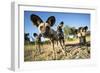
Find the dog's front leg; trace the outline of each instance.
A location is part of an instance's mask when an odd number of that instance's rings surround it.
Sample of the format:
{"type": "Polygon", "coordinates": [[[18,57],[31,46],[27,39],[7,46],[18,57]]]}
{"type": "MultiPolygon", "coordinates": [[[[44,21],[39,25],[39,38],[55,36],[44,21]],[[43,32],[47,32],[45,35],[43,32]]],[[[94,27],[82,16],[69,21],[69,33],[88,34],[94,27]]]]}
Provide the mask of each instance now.
{"type": "Polygon", "coordinates": [[[66,51],[66,49],[65,40],[63,38],[62,42],[63,40],[64,51],[66,51]]]}
{"type": "Polygon", "coordinates": [[[39,52],[41,55],[41,34],[39,34],[38,37],[38,46],[39,52]]]}
{"type": "Polygon", "coordinates": [[[38,44],[39,54],[41,53],[41,47],[40,46],[41,42],[39,40],[38,44]]]}
{"type": "Polygon", "coordinates": [[[53,59],[56,60],[56,51],[54,47],[54,40],[52,40],[53,52],[53,59]]]}

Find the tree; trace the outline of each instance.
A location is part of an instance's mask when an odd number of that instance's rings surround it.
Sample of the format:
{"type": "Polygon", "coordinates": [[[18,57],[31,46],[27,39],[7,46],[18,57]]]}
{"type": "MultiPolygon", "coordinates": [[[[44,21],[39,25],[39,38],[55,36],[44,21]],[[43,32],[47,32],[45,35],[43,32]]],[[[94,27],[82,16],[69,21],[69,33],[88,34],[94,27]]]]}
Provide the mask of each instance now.
{"type": "Polygon", "coordinates": [[[65,27],[64,25],[63,31],[64,29],[65,38],[67,38],[67,37],[71,32],[70,28],[67,24],[65,27]]]}
{"type": "Polygon", "coordinates": [[[69,33],[75,35],[76,31],[76,29],[77,28],[73,27],[71,29],[70,27],[71,33],[69,33]]]}
{"type": "Polygon", "coordinates": [[[70,28],[67,24],[63,29],[64,29],[64,34],[68,35],[71,31],[70,32],[70,28]]]}

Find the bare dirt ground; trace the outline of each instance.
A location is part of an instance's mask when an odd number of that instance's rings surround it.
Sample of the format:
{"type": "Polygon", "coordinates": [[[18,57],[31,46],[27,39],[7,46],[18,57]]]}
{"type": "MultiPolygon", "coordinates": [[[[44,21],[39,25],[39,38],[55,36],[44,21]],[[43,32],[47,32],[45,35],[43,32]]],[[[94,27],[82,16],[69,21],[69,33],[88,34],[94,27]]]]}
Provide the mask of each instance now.
{"type": "MultiPolygon", "coordinates": [[[[41,47],[41,54],[38,50],[38,49],[35,48],[35,45],[25,45],[24,48],[24,60],[25,62],[30,61],[42,61],[55,60],[59,60],[74,59],[89,59],[90,57],[90,46],[84,45],[85,46],[80,46],[78,43],[78,39],[77,39],[73,41],[66,41],[65,51],[63,48],[63,52],[61,47],[59,44],[58,47],[55,43],[56,58],[54,58],[54,52],[51,44],[43,44],[41,47]]],[[[90,45],[90,39],[87,39],[87,41],[90,45]]]]}

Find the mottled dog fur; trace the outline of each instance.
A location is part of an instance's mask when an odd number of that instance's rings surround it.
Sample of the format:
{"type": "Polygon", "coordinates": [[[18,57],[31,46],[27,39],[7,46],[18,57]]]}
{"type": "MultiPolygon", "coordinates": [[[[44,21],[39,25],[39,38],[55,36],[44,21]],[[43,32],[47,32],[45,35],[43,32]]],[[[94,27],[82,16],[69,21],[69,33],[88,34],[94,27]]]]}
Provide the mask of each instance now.
{"type": "MultiPolygon", "coordinates": [[[[49,38],[51,41],[53,46],[54,54],[55,56],[56,54],[56,49],[54,47],[54,42],[57,42],[58,40],[58,38],[57,31],[56,31],[51,28],[55,23],[56,20],[54,16],[50,16],[47,20],[46,22],[43,22],[41,18],[39,16],[32,14],[30,17],[33,24],[38,27],[39,33],[42,34],[42,37],[47,38],[49,38]]],[[[56,59],[56,56],[55,57],[56,59]]]]}
{"type": "Polygon", "coordinates": [[[58,25],[57,30],[57,34],[58,40],[62,48],[64,49],[65,47],[64,34],[62,29],[64,22],[63,21],[58,25]]]}

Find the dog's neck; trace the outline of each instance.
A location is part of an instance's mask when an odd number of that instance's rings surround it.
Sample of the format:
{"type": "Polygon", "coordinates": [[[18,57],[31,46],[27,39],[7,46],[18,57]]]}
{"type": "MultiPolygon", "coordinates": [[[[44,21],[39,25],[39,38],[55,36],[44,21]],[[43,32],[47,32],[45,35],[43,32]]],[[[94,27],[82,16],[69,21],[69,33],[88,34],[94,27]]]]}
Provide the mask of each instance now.
{"type": "Polygon", "coordinates": [[[49,33],[41,33],[42,35],[42,37],[51,39],[52,38],[56,38],[56,31],[52,29],[51,29],[49,33]]]}

